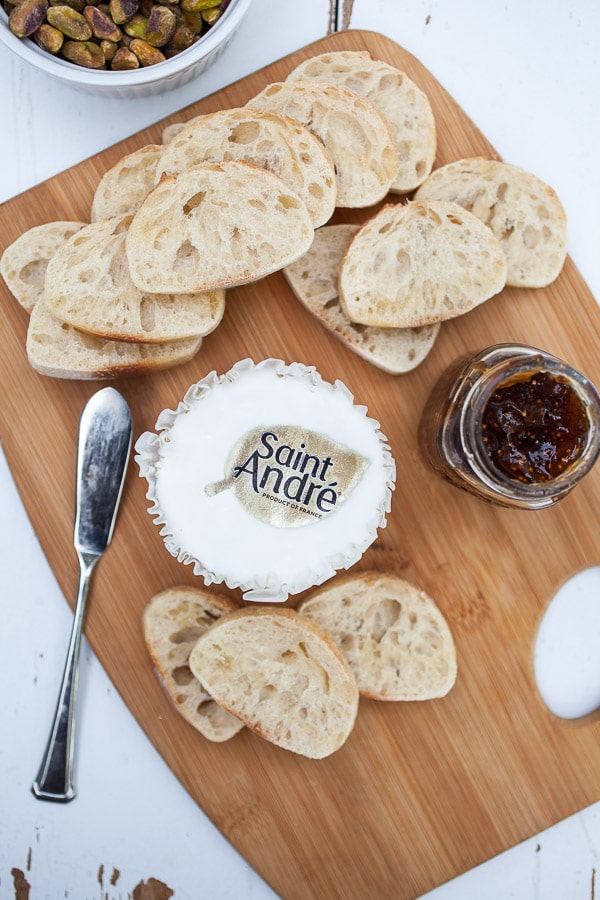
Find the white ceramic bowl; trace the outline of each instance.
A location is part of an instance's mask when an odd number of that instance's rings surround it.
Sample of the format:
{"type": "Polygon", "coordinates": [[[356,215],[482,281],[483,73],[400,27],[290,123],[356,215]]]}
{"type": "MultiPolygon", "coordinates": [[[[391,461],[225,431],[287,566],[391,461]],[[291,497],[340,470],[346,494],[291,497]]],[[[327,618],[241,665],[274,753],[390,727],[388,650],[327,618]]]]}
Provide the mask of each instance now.
{"type": "Polygon", "coordinates": [[[194,45],[172,58],[152,66],[128,71],[94,70],[78,66],[42,50],[30,39],[20,39],[9,30],[7,14],[0,7],[0,42],[22,59],[49,75],[77,89],[108,96],[132,97],[160,93],[179,86],[194,78],[211,65],[225,49],[250,5],[251,0],[232,0],[225,12],[213,27],[194,45]]]}

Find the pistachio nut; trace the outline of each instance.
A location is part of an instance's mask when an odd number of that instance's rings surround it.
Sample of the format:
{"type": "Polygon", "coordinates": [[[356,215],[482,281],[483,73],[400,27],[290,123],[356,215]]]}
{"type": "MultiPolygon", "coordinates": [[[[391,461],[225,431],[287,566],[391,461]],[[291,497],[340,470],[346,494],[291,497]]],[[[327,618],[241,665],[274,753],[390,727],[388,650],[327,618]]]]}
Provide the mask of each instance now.
{"type": "Polygon", "coordinates": [[[116,53],[118,48],[116,43],[108,39],[100,40],[100,46],[104,54],[105,61],[108,62],[112,61],[116,53]]]}
{"type": "Polygon", "coordinates": [[[85,4],[83,0],[50,0],[50,6],[60,6],[64,5],[69,6],[79,12],[82,12],[85,4]]]}
{"type": "Polygon", "coordinates": [[[147,19],[146,28],[146,39],[149,44],[154,47],[162,47],[171,39],[175,31],[177,24],[176,18],[173,12],[165,6],[155,6],[147,19]]]}
{"type": "Polygon", "coordinates": [[[140,63],[136,55],[125,46],[121,46],[117,50],[111,62],[110,66],[112,70],[130,70],[139,68],[140,63]]]}
{"type": "Polygon", "coordinates": [[[47,14],[47,21],[61,32],[67,37],[75,41],[88,41],[92,36],[92,30],[83,15],[70,7],[65,5],[49,7],[47,14]]]}
{"type": "Polygon", "coordinates": [[[64,39],[64,34],[45,21],[32,36],[37,45],[42,49],[53,54],[57,54],[61,49],[64,39]]]}
{"type": "Polygon", "coordinates": [[[145,41],[146,37],[146,17],[139,13],[135,13],[130,20],[123,25],[123,31],[132,38],[139,38],[145,41]]]}
{"type": "Polygon", "coordinates": [[[83,14],[91,29],[94,37],[100,40],[108,40],[116,43],[121,39],[121,30],[108,15],[98,8],[93,6],[86,6],[83,14]]]}
{"type": "Polygon", "coordinates": [[[170,41],[161,49],[165,56],[169,58],[176,55],[191,46],[194,38],[194,33],[185,25],[179,25],[170,41]]]}
{"type": "Polygon", "coordinates": [[[124,24],[131,19],[138,9],[138,0],[109,0],[110,14],[114,22],[118,25],[124,24]]]}
{"type": "Polygon", "coordinates": [[[38,29],[45,19],[48,7],[46,0],[23,0],[11,10],[9,17],[9,29],[18,37],[26,37],[32,34],[38,29]]]}
{"type": "Polygon", "coordinates": [[[221,17],[222,13],[220,9],[216,8],[215,9],[203,10],[201,11],[201,15],[203,20],[207,25],[211,26],[215,24],[217,20],[221,17]]]}
{"type": "Polygon", "coordinates": [[[186,11],[182,13],[184,18],[184,22],[193,34],[200,34],[205,26],[202,17],[202,13],[199,11],[186,11]]]}
{"type": "Polygon", "coordinates": [[[164,54],[157,48],[151,46],[147,41],[137,38],[131,41],[130,49],[137,57],[141,65],[144,67],[156,64],[165,60],[164,54]]]}
{"type": "Polygon", "coordinates": [[[76,64],[87,68],[98,69],[104,67],[105,63],[104,53],[98,44],[88,41],[69,40],[64,42],[62,49],[62,54],[64,58],[76,64]]]}
{"type": "Polygon", "coordinates": [[[219,6],[221,0],[181,0],[181,5],[182,9],[190,11],[199,11],[211,9],[219,6]]]}

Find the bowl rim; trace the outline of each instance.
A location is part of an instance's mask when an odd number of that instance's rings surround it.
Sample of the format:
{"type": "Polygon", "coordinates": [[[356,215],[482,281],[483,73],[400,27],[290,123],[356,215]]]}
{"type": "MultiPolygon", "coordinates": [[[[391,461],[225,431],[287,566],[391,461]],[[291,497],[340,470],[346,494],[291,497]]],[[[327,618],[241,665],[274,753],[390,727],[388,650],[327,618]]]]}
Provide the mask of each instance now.
{"type": "Polygon", "coordinates": [[[0,6],[0,42],[22,59],[47,73],[76,85],[88,85],[109,90],[116,88],[150,84],[177,76],[211,54],[225,40],[233,33],[249,6],[252,0],[231,0],[223,15],[200,40],[190,47],[173,57],[157,64],[133,70],[121,71],[87,69],[51,54],[38,47],[32,40],[19,38],[9,30],[7,13],[0,6]]]}

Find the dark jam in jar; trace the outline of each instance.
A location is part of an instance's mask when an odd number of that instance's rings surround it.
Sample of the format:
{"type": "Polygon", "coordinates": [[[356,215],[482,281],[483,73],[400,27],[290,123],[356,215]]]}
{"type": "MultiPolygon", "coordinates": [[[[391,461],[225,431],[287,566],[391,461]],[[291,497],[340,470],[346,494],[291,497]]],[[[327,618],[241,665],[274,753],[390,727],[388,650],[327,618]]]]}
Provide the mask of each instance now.
{"type": "Polygon", "coordinates": [[[548,482],[560,476],[582,453],[586,445],[589,428],[589,421],[580,397],[564,378],[539,371],[525,379],[499,385],[491,395],[484,410],[482,419],[483,443],[491,463],[507,477],[523,483],[548,482]]]}

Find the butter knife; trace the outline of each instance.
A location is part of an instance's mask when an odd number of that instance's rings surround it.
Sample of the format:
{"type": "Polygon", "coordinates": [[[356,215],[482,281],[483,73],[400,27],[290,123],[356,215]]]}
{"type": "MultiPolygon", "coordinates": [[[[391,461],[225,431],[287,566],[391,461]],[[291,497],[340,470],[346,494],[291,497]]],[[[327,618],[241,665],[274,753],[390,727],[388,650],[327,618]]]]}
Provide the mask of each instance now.
{"type": "Polygon", "coordinates": [[[129,407],[123,397],[113,388],[107,387],[96,392],[86,404],[80,418],[77,447],[76,498],[74,545],[79,562],[80,573],[73,622],[62,681],[53,722],[44,756],[31,790],[38,799],[66,802],[76,797],[73,781],[73,767],[75,739],[75,712],[81,641],[85,608],[92,572],[111,541],[116,519],[131,447],[132,425],[129,407]]]}

